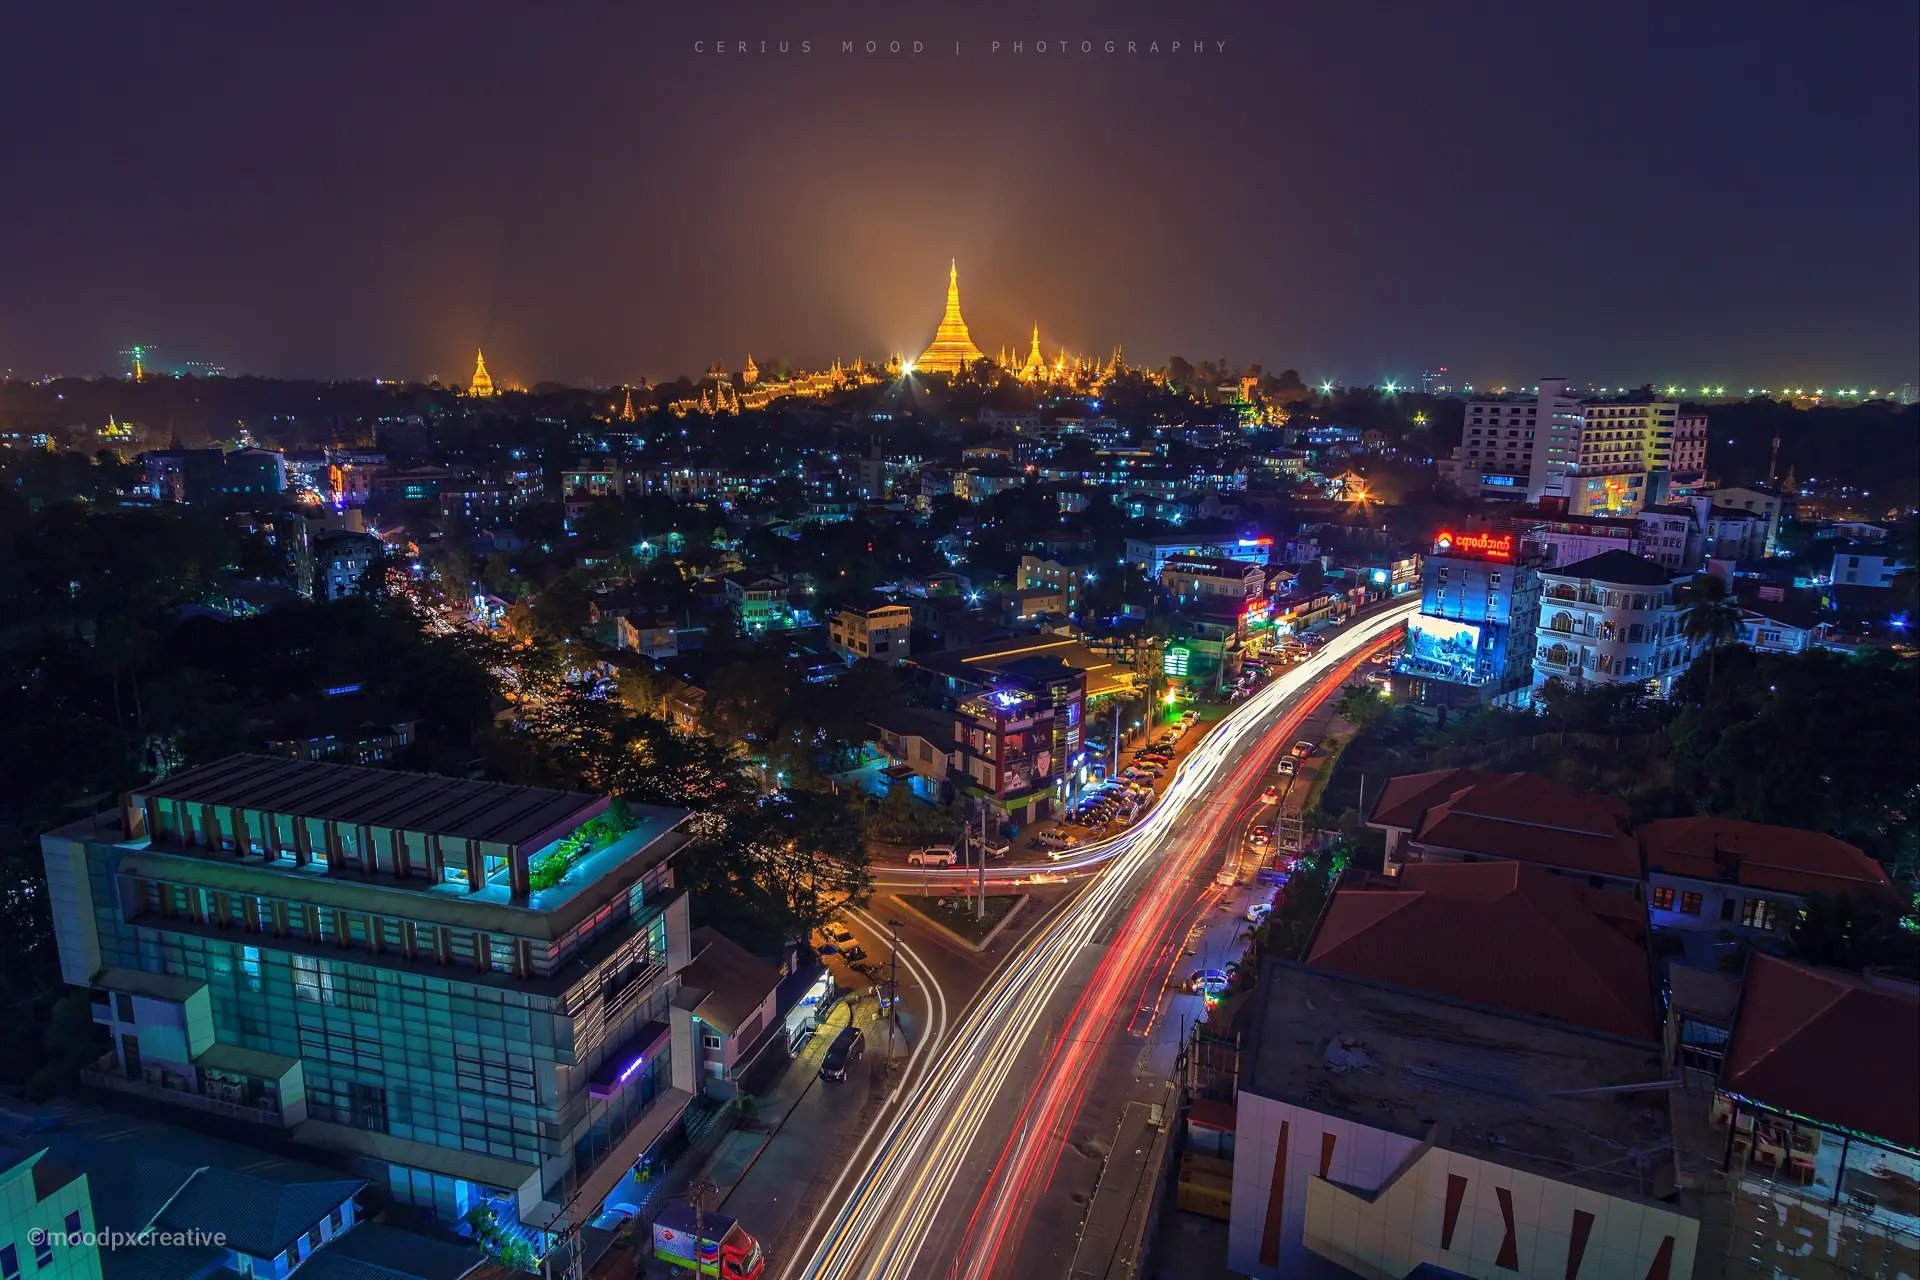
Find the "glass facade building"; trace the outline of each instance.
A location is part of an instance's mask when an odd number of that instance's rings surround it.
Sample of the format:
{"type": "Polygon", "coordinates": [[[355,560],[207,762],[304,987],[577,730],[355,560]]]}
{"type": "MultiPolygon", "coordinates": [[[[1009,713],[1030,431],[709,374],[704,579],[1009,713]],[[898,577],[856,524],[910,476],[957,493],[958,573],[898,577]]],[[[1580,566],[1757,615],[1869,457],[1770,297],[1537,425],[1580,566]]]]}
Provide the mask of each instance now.
{"type": "Polygon", "coordinates": [[[265,757],[236,757],[184,773],[124,798],[117,827],[78,823],[43,838],[64,976],[94,991],[94,1012],[115,1046],[88,1074],[95,1083],[279,1130],[381,1184],[397,1199],[454,1223],[480,1202],[542,1230],[594,1212],[638,1157],[673,1130],[692,1090],[690,1045],[675,1054],[669,1011],[679,969],[687,963],[686,903],[670,874],[683,812],[613,806],[606,798],[265,757]]]}

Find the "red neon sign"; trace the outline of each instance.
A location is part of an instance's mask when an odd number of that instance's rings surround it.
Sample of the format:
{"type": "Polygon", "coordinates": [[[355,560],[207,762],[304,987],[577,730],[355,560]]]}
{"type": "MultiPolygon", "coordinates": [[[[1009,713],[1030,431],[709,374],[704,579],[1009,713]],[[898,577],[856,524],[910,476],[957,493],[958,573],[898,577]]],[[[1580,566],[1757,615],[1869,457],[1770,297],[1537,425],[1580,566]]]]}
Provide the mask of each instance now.
{"type": "Polygon", "coordinates": [[[1507,561],[1513,560],[1515,540],[1512,534],[1458,533],[1443,530],[1435,537],[1434,550],[1436,554],[1507,561]]]}

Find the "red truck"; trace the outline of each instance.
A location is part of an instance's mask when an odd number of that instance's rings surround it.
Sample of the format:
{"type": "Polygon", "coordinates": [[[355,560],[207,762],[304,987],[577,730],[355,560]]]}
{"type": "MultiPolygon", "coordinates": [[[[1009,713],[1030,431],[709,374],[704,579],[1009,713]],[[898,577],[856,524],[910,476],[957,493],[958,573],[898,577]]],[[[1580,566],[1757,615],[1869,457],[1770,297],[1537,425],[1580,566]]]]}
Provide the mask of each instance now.
{"type": "Polygon", "coordinates": [[[759,1242],[730,1218],[714,1213],[705,1214],[698,1227],[699,1242],[696,1250],[696,1213],[689,1205],[669,1204],[654,1218],[652,1231],[654,1257],[695,1272],[699,1276],[713,1276],[725,1280],[761,1280],[766,1267],[759,1242]]]}

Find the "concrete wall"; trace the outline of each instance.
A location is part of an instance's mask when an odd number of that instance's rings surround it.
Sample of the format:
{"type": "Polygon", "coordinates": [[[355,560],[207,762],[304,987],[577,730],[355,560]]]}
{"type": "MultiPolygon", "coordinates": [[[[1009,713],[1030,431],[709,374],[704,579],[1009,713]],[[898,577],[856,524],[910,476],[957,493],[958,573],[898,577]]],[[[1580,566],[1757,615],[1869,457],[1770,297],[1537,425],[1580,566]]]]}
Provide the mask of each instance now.
{"type": "Polygon", "coordinates": [[[1412,1137],[1242,1092],[1239,1097],[1228,1261],[1234,1271],[1264,1280],[1300,1274],[1310,1252],[1374,1280],[1399,1280],[1424,1261],[1466,1275],[1540,1277],[1544,1280],[1639,1280],[1652,1274],[1679,1280],[1691,1276],[1699,1223],[1662,1205],[1607,1194],[1420,1142],[1412,1137]],[[1503,1260],[1510,1216],[1513,1254],[1503,1260]],[[1583,1235],[1577,1266],[1572,1266],[1575,1240],[1583,1235]]]}

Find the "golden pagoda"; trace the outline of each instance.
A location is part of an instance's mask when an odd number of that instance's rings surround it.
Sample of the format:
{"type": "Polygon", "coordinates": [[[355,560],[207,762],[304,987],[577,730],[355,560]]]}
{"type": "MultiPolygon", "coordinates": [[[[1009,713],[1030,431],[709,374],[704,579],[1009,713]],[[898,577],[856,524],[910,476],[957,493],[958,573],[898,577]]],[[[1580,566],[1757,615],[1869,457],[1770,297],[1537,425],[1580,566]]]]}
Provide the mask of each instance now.
{"type": "Polygon", "coordinates": [[[1029,354],[1018,375],[1022,381],[1035,381],[1045,378],[1047,373],[1046,362],[1041,352],[1037,322],[1033,328],[1032,342],[1029,354]]]}
{"type": "Polygon", "coordinates": [[[741,381],[743,385],[752,386],[757,380],[759,371],[750,353],[746,357],[746,362],[741,373],[741,381]]]}
{"type": "Polygon", "coordinates": [[[987,357],[973,343],[961,313],[957,280],[957,259],[950,265],[950,276],[944,314],[932,343],[914,363],[914,370],[958,374],[987,357]]]}
{"type": "Polygon", "coordinates": [[[495,395],[495,388],[484,362],[484,354],[477,349],[476,356],[476,368],[468,389],[468,395],[475,397],[490,397],[495,395]]]}
{"type": "Polygon", "coordinates": [[[629,423],[634,422],[636,418],[631,395],[631,388],[626,388],[624,392],[623,403],[618,416],[619,421],[629,423]]]}

